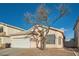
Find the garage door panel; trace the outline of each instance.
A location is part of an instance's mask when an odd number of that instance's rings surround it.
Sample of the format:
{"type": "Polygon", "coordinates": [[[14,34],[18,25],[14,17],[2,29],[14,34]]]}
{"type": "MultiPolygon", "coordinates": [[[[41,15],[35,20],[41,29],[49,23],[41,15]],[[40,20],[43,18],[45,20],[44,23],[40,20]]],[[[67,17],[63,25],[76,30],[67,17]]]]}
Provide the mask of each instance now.
{"type": "Polygon", "coordinates": [[[30,39],[29,38],[25,39],[24,38],[22,39],[13,39],[11,43],[11,47],[14,48],[30,48],[30,39]]]}

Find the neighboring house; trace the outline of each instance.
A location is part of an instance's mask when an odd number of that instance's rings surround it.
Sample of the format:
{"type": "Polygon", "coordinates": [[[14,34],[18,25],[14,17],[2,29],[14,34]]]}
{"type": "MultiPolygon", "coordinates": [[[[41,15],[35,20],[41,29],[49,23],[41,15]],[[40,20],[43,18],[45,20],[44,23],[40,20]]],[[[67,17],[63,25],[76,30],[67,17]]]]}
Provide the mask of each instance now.
{"type": "Polygon", "coordinates": [[[0,23],[0,47],[2,47],[7,43],[11,43],[11,36],[9,35],[16,34],[19,32],[24,32],[24,30],[17,27],[14,27],[14,26],[3,23],[0,23]]]}
{"type": "MultiPolygon", "coordinates": [[[[0,47],[4,47],[7,43],[10,44],[11,49],[12,48],[36,48],[36,41],[31,37],[33,36],[29,35],[27,34],[30,33],[34,27],[34,25],[31,29],[27,30],[24,30],[20,28],[10,25],[4,23],[0,23],[0,47]]],[[[64,39],[64,34],[63,30],[58,29],[54,28],[51,27],[48,34],[46,42],[46,48],[62,48],[65,46],[63,45],[64,39]]]]}
{"type": "Polygon", "coordinates": [[[79,16],[74,27],[74,35],[75,43],[75,47],[79,48],[79,16]]]}

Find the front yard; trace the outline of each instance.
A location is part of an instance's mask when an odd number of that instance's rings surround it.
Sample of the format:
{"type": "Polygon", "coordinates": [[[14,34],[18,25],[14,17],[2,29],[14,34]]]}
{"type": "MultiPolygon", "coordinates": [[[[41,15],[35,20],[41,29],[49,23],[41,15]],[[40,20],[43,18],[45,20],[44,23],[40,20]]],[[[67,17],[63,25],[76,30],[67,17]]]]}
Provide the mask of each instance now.
{"type": "Polygon", "coordinates": [[[21,48],[5,48],[7,49],[0,50],[0,55],[3,56],[74,56],[75,55],[72,49],[71,48],[69,49],[61,49],[51,48],[43,50],[43,51],[36,48],[27,48],[29,49],[21,48]]]}

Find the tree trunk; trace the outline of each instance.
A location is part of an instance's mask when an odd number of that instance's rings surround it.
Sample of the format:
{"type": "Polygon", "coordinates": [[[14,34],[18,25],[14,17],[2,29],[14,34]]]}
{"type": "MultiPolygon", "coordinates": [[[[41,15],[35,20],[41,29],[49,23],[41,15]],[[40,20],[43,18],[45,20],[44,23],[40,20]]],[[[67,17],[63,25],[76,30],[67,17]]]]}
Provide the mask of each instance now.
{"type": "Polygon", "coordinates": [[[44,36],[40,42],[40,49],[43,50],[45,49],[46,45],[46,38],[45,40],[44,36]]]}
{"type": "Polygon", "coordinates": [[[39,46],[39,41],[37,39],[36,41],[36,48],[39,48],[38,44],[39,46]]]}

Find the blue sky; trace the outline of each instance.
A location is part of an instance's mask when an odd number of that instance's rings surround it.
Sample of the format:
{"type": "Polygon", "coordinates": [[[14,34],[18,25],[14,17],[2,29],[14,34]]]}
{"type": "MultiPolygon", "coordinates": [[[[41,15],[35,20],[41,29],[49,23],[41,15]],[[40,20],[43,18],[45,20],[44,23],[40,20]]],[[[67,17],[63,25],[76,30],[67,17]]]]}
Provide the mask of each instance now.
{"type": "MultiPolygon", "coordinates": [[[[28,29],[32,27],[33,26],[29,24],[23,20],[24,18],[24,13],[29,12],[33,14],[34,14],[36,10],[40,4],[19,4],[21,3],[17,4],[18,3],[14,4],[0,4],[0,22],[2,22],[10,24],[15,26],[20,27],[24,29],[28,29]]],[[[65,32],[64,33],[67,39],[73,38],[74,36],[73,28],[77,19],[77,18],[79,15],[79,4],[66,4],[68,9],[69,9],[69,14],[58,20],[55,24],[52,24],[50,25],[56,28],[63,29],[65,32]]],[[[52,4],[54,3],[50,4],[46,4],[47,8],[49,8],[51,12],[50,17],[51,18],[53,19],[53,16],[57,15],[56,14],[55,12],[53,15],[53,12],[58,4],[52,4]]]]}

